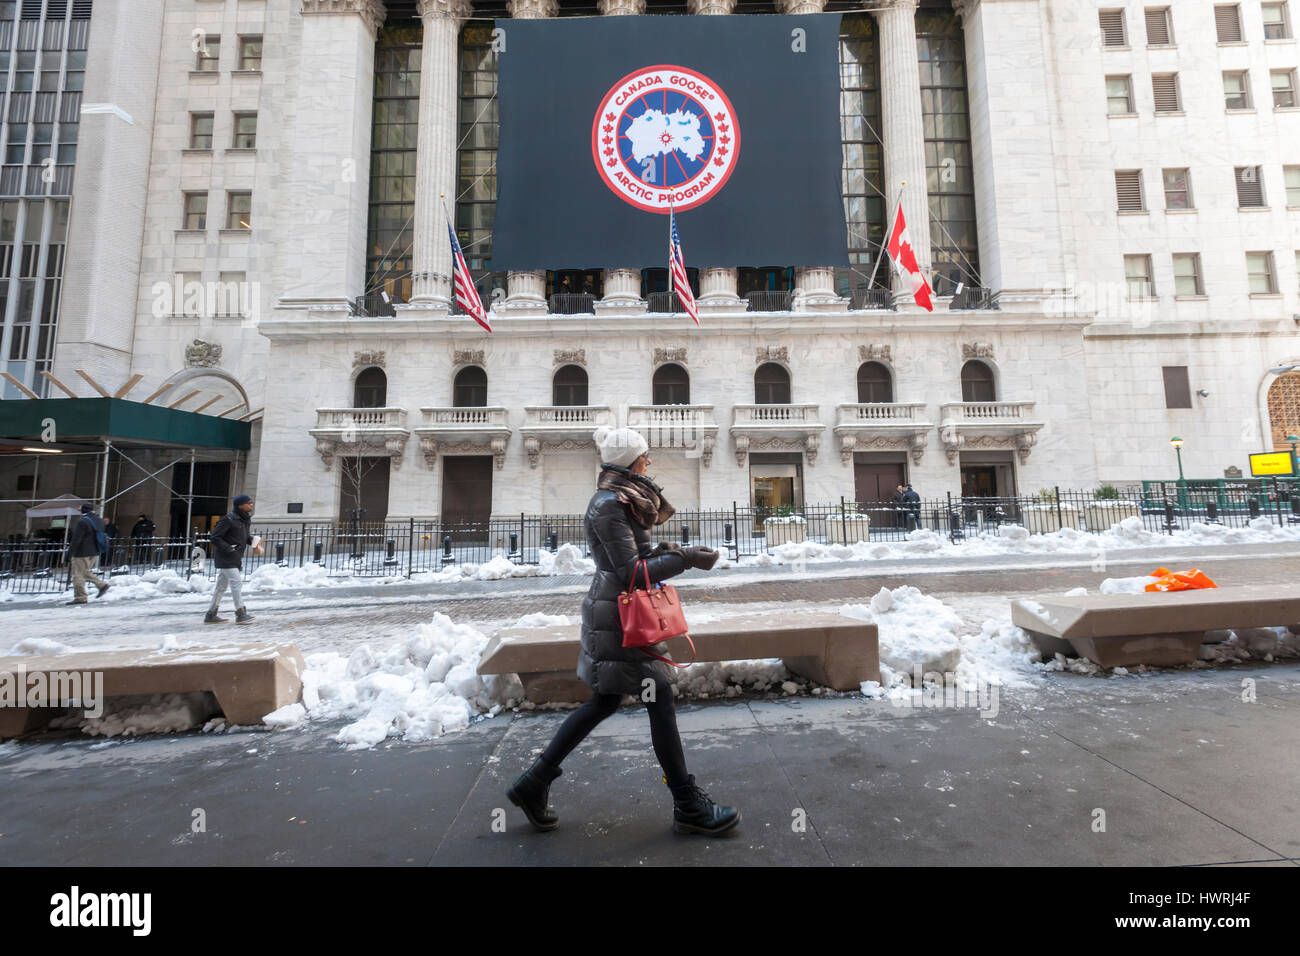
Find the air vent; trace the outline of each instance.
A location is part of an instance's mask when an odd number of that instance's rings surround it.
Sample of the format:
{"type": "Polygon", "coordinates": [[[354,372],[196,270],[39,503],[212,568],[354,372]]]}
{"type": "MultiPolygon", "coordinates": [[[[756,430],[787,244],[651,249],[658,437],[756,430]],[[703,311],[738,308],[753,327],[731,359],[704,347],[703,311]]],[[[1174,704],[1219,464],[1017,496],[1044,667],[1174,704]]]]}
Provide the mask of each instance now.
{"type": "Polygon", "coordinates": [[[1181,109],[1179,101],[1177,78],[1177,74],[1153,74],[1152,81],[1155,112],[1177,112],[1181,109]]]}
{"type": "Polygon", "coordinates": [[[1103,46],[1108,47],[1123,47],[1127,45],[1126,41],[1124,17],[1124,10],[1105,10],[1099,11],[1099,17],[1103,38],[1103,46]]]}
{"type": "Polygon", "coordinates": [[[1149,46],[1167,46],[1172,43],[1170,25],[1170,13],[1169,8],[1147,8],[1145,12],[1145,17],[1147,36],[1147,42],[1149,46]]]}
{"type": "Polygon", "coordinates": [[[1115,179],[1118,202],[1118,211],[1123,212],[1139,212],[1144,210],[1141,170],[1117,170],[1115,174],[1115,179]]]}
{"type": "Polygon", "coordinates": [[[1218,43],[1233,43],[1242,41],[1242,35],[1238,5],[1226,5],[1214,7],[1218,43]]]}
{"type": "Polygon", "coordinates": [[[1257,166],[1237,167],[1235,174],[1239,208],[1256,208],[1264,206],[1264,200],[1261,176],[1261,168],[1257,166]]]}

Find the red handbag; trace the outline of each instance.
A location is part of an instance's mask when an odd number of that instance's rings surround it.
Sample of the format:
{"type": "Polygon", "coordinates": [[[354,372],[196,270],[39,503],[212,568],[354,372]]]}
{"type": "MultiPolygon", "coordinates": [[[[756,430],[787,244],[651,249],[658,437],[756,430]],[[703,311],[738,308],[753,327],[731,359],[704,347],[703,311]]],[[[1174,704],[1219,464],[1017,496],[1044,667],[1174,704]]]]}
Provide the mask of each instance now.
{"type": "Polygon", "coordinates": [[[636,569],[633,575],[630,589],[619,594],[619,612],[623,633],[623,647],[640,649],[650,656],[678,668],[686,668],[691,664],[680,664],[651,651],[646,648],[677,636],[685,636],[691,647],[693,656],[698,655],[688,633],[683,610],[676,589],[670,585],[659,584],[651,586],[646,560],[638,561],[637,569],[644,572],[645,588],[641,590],[636,589],[636,569]]]}

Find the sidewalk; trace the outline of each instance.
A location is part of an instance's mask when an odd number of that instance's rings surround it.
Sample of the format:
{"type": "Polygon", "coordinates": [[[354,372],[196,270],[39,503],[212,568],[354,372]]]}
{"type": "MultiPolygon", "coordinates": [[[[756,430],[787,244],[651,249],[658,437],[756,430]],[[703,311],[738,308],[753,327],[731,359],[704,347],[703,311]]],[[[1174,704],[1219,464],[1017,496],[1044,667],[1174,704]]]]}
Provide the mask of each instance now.
{"type": "Polygon", "coordinates": [[[659,777],[642,711],[625,707],[567,760],[551,796],[562,823],[555,833],[535,834],[503,789],[548,739],[565,714],[504,715],[477,723],[466,732],[417,746],[394,741],[370,751],[343,751],[323,724],[296,731],[138,739],[106,744],[84,739],[0,747],[7,797],[0,805],[0,862],[9,865],[381,864],[386,865],[679,865],[683,864],[794,865],[1294,865],[1300,861],[1300,816],[1295,791],[1300,755],[1289,743],[1300,720],[1300,662],[1096,679],[1059,674],[1042,693],[1002,694],[996,719],[986,722],[975,709],[908,709],[858,698],[752,699],[681,706],[680,722],[690,767],[714,798],[740,806],[744,820],[730,837],[713,840],[671,834],[669,796],[659,777]],[[1256,681],[1256,702],[1242,702],[1243,678],[1256,681]],[[190,832],[195,809],[205,812],[207,833],[190,832]],[[505,833],[492,830],[496,810],[504,810],[505,833]],[[792,830],[799,809],[806,813],[806,831],[792,830]],[[1105,813],[1105,832],[1093,832],[1099,809],[1105,813]]]}

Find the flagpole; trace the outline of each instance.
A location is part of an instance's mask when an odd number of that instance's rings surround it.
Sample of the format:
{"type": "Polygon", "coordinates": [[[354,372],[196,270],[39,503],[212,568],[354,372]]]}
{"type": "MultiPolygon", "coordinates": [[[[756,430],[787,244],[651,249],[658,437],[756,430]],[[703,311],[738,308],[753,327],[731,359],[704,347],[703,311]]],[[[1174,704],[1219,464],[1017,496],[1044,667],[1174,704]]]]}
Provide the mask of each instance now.
{"type": "Polygon", "coordinates": [[[902,181],[896,206],[895,215],[888,223],[884,242],[878,255],[868,287],[868,291],[873,288],[881,259],[886,255],[894,227],[897,222],[898,211],[901,207],[901,199],[907,185],[906,181],[902,181]]]}
{"type": "MultiPolygon", "coordinates": [[[[673,228],[675,217],[675,211],[671,199],[669,200],[670,210],[670,239],[669,246],[671,254],[675,255],[673,239],[673,228]]],[[[668,272],[668,291],[670,295],[675,291],[673,276],[673,270],[670,265],[668,272]]]]}

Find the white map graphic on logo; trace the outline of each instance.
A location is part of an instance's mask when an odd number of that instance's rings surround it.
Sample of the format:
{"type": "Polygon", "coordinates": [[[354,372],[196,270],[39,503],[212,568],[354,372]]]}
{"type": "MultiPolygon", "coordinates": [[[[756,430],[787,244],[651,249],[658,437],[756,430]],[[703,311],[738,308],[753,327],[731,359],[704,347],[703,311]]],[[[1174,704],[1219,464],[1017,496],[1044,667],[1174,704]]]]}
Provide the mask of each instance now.
{"type": "Polygon", "coordinates": [[[638,162],[650,157],[679,150],[691,160],[698,160],[707,146],[701,135],[699,117],[690,111],[678,110],[666,115],[657,110],[649,109],[630,123],[626,133],[633,145],[632,158],[638,162]]]}

